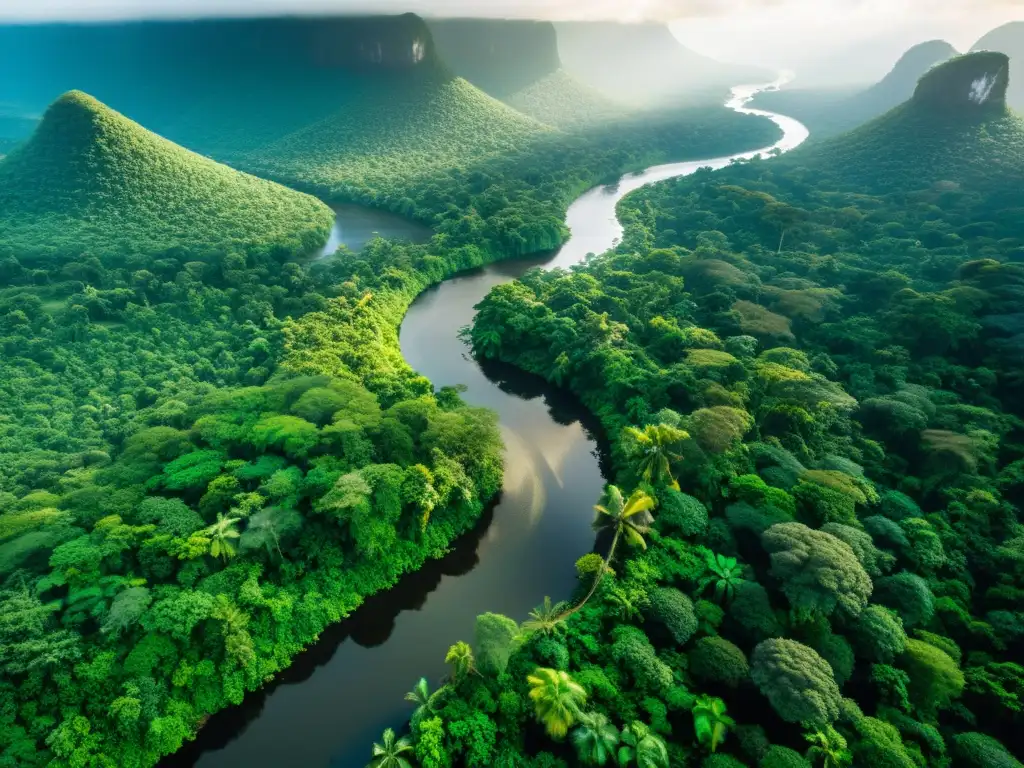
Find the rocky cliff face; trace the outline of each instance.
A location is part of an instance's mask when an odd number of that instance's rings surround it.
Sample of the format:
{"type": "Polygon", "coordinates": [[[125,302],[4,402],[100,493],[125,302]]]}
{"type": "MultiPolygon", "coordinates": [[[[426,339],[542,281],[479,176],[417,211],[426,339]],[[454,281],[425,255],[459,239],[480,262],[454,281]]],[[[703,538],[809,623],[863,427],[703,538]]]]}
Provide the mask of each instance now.
{"type": "Polygon", "coordinates": [[[413,13],[398,16],[298,18],[218,19],[191,21],[153,21],[124,23],[0,26],[0,66],[16,67],[29,78],[119,77],[130,80],[172,67],[186,72],[228,66],[265,71],[281,68],[329,67],[348,68],[405,68],[419,66],[433,60],[433,42],[425,22],[413,13]]]}
{"type": "Polygon", "coordinates": [[[1004,25],[993,30],[980,39],[973,47],[972,51],[997,51],[1008,55],[1010,59],[1010,81],[1007,92],[1007,101],[1009,106],[1024,113],[1024,21],[1016,21],[1004,25]]]}
{"type": "Polygon", "coordinates": [[[994,52],[976,52],[957,57],[937,66],[925,74],[920,80],[911,101],[911,105],[918,109],[927,109],[946,114],[960,116],[1000,114],[1006,112],[1006,95],[1009,82],[1009,59],[1006,54],[994,52]]]}
{"type": "Polygon", "coordinates": [[[430,21],[428,25],[433,37],[439,59],[456,75],[463,77],[490,94],[501,98],[525,88],[558,71],[561,65],[555,28],[551,22],[479,19],[447,19],[430,21]]]}
{"type": "MultiPolygon", "coordinates": [[[[262,102],[275,112],[295,115],[297,126],[343,106],[354,90],[374,87],[373,76],[428,75],[438,70],[431,33],[420,17],[407,14],[398,16],[306,18],[225,19],[88,24],[0,25],[0,72],[17,72],[18,77],[0,77],[0,114],[38,114],[62,93],[79,88],[162,134],[189,145],[190,135],[175,132],[182,114],[209,114],[214,121],[219,113],[262,102]]],[[[0,138],[25,138],[33,125],[0,120],[0,138]]]]}

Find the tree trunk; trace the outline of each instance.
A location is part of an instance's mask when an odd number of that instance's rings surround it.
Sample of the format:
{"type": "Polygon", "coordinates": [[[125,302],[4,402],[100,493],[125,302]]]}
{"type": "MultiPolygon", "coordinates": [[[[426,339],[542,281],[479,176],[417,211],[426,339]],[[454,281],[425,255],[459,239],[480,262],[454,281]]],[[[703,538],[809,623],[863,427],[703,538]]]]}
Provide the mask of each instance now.
{"type": "Polygon", "coordinates": [[[559,619],[563,619],[579,611],[586,604],[596,591],[609,567],[611,559],[613,558],[622,529],[620,525],[617,529],[615,534],[607,556],[602,562],[602,566],[599,573],[595,579],[590,590],[581,602],[559,616],[559,619]]]}

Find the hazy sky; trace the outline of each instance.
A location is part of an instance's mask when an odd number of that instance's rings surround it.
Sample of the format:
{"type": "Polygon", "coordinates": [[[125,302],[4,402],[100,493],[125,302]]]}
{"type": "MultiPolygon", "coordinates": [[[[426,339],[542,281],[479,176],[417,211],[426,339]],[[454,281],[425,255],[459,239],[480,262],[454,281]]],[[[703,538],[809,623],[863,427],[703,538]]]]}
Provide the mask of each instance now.
{"type": "MultiPolygon", "coordinates": [[[[0,0],[0,19],[36,20],[133,18],[147,16],[249,15],[278,13],[369,12],[381,13],[409,11],[432,15],[497,16],[560,19],[680,20],[673,24],[675,35],[699,52],[734,61],[800,68],[800,64],[870,42],[875,61],[894,57],[914,43],[941,37],[964,51],[986,31],[1009,20],[1024,19],[1024,0],[0,0]]],[[[873,72],[857,72],[851,79],[875,77],[873,72]]]]}

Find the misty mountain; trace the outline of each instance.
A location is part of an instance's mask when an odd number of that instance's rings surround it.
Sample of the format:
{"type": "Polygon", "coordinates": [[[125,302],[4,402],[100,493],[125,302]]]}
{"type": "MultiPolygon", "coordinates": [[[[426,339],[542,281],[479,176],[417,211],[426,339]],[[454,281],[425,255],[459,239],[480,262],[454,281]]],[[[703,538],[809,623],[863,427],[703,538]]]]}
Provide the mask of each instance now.
{"type": "Polygon", "coordinates": [[[910,98],[913,94],[921,77],[934,66],[957,55],[957,51],[946,41],[934,40],[914,46],[901,56],[892,69],[882,80],[864,90],[834,89],[804,89],[798,88],[762,93],[754,100],[754,106],[782,113],[795,118],[807,125],[814,140],[838,134],[856,127],[886,112],[910,98]]]}
{"type": "Polygon", "coordinates": [[[952,189],[1017,190],[1024,171],[1024,121],[1007,108],[1008,58],[1002,53],[984,52],[958,56],[931,69],[921,78],[912,97],[889,112],[848,133],[800,148],[779,161],[831,179],[838,185],[870,191],[907,191],[927,188],[940,182],[952,189]]]}
{"type": "Polygon", "coordinates": [[[571,127],[622,116],[624,108],[578,80],[562,69],[555,26],[550,22],[497,19],[439,19],[429,21],[438,56],[453,73],[464,78],[495,98],[540,121],[561,127],[571,127]]]}
{"type": "MultiPolygon", "coordinates": [[[[385,88],[389,82],[434,74],[439,67],[428,28],[420,17],[408,15],[385,17],[237,19],[189,21],[0,26],[0,71],[19,72],[23,76],[0,79],[0,102],[9,106],[0,115],[38,114],[63,92],[81,89],[169,138],[204,153],[224,156],[272,141],[359,100],[366,88],[385,88]]],[[[7,138],[25,138],[32,125],[23,121],[13,126],[21,135],[6,134],[7,138]]]]}
{"type": "Polygon", "coordinates": [[[496,19],[435,19],[427,22],[440,57],[453,73],[466,79],[492,96],[503,98],[533,84],[561,68],[555,27],[551,22],[496,19]]]}
{"type": "Polygon", "coordinates": [[[1014,109],[1024,112],[1024,21],[1016,21],[1003,25],[985,35],[972,47],[972,51],[979,51],[990,50],[1005,53],[1010,59],[1009,67],[1010,83],[1007,95],[1007,102],[1014,109]]]}
{"type": "Polygon", "coordinates": [[[627,24],[609,22],[556,22],[559,52],[564,67],[571,75],[614,100],[636,106],[652,106],[704,99],[717,100],[725,89],[735,84],[772,80],[774,74],[759,68],[728,64],[700,55],[682,45],[665,25],[657,23],[627,24]]]}

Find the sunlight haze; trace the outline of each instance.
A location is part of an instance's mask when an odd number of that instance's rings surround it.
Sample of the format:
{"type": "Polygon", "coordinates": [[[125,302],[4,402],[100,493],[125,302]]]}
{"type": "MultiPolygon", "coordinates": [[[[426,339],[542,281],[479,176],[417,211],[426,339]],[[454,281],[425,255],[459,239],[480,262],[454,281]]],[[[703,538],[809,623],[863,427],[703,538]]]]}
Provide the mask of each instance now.
{"type": "Polygon", "coordinates": [[[501,17],[562,20],[672,21],[673,33],[686,45],[700,53],[728,61],[797,71],[804,85],[819,82],[866,82],[879,78],[908,47],[929,39],[943,39],[965,52],[985,31],[1008,21],[1024,18],[1024,0],[754,0],[546,0],[497,0],[484,6],[463,0],[380,0],[372,3],[341,0],[146,0],[8,0],[0,5],[0,20],[35,21],[170,18],[249,15],[414,12],[429,16],[501,17]]]}

